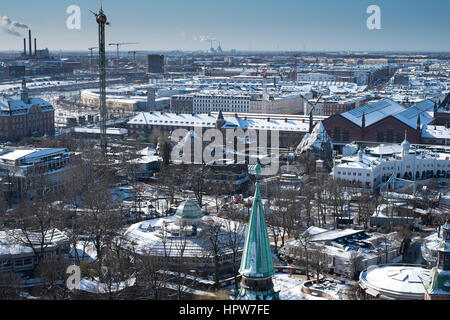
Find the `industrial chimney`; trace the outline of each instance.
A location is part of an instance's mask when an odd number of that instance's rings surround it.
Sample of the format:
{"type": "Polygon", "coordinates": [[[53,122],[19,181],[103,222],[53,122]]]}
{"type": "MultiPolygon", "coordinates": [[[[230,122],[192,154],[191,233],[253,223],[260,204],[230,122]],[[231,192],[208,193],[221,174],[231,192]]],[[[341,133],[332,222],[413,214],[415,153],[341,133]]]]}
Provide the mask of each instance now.
{"type": "Polygon", "coordinates": [[[29,31],[29,55],[32,56],[32,45],[31,40],[32,42],[31,37],[31,28],[29,31]]]}
{"type": "Polygon", "coordinates": [[[35,51],[34,52],[35,56],[37,56],[37,41],[35,37],[34,39],[34,47],[35,51]]]}
{"type": "Polygon", "coordinates": [[[24,38],[24,57],[28,56],[27,55],[26,40],[26,38],[24,38]]]}

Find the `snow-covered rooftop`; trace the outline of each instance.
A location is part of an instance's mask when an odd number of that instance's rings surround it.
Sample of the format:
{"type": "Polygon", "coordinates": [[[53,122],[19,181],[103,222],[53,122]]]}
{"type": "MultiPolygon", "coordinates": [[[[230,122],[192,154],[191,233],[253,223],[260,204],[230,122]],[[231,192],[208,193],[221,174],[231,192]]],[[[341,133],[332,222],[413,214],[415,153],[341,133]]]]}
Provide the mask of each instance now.
{"type": "MultiPolygon", "coordinates": [[[[200,114],[183,114],[152,112],[142,112],[128,122],[129,125],[169,126],[180,127],[192,127],[215,128],[217,117],[216,115],[200,114]]],[[[258,118],[253,119],[247,118],[224,116],[225,122],[223,129],[258,129],[282,131],[294,131],[307,132],[309,129],[309,124],[299,120],[262,119],[258,118]]]]}
{"type": "Polygon", "coordinates": [[[383,266],[371,268],[361,274],[360,278],[360,282],[363,287],[368,288],[393,298],[397,297],[399,299],[416,298],[423,299],[425,292],[424,283],[429,279],[430,271],[421,267],[409,266],[391,266],[383,266]]]}
{"type": "Polygon", "coordinates": [[[387,117],[388,116],[396,114],[406,110],[406,108],[390,99],[385,99],[380,101],[363,106],[349,111],[341,114],[345,118],[352,122],[361,127],[362,125],[362,119],[365,114],[366,124],[367,127],[387,117]]]}
{"type": "Polygon", "coordinates": [[[60,148],[58,149],[36,149],[32,148],[30,149],[20,148],[18,149],[8,149],[0,150],[0,161],[21,161],[32,162],[37,160],[40,158],[48,156],[56,155],[60,153],[64,153],[68,152],[67,149],[60,148]]]}

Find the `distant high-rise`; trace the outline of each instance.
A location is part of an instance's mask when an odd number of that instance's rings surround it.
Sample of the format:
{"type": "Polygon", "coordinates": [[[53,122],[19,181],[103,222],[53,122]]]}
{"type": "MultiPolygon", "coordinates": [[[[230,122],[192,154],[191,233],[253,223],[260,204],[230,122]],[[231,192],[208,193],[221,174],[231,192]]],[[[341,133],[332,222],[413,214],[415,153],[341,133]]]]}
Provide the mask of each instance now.
{"type": "Polygon", "coordinates": [[[164,64],[165,60],[164,55],[147,55],[146,67],[147,73],[155,73],[160,74],[164,73],[164,64]]]}

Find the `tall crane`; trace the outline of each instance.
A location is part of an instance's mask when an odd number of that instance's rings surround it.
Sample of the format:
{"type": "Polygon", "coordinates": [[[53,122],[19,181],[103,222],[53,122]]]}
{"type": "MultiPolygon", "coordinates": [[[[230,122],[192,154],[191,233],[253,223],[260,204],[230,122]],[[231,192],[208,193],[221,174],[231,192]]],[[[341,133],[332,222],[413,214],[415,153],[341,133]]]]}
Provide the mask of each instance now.
{"type": "Polygon", "coordinates": [[[92,47],[87,49],[90,50],[90,72],[91,74],[95,73],[93,71],[93,60],[94,62],[93,54],[93,50],[98,49],[98,47],[92,47]]]}
{"type": "Polygon", "coordinates": [[[120,59],[120,46],[127,45],[139,44],[137,42],[133,43],[129,43],[123,42],[121,43],[110,43],[109,46],[116,46],[117,50],[116,65],[117,70],[119,69],[120,59]]]}
{"type": "Polygon", "coordinates": [[[106,60],[105,37],[105,26],[109,24],[103,10],[101,6],[99,13],[95,13],[91,11],[94,15],[98,24],[99,46],[99,75],[100,97],[100,106],[101,128],[101,146],[102,152],[105,157],[107,156],[107,142],[106,121],[107,117],[106,102],[106,60]]]}

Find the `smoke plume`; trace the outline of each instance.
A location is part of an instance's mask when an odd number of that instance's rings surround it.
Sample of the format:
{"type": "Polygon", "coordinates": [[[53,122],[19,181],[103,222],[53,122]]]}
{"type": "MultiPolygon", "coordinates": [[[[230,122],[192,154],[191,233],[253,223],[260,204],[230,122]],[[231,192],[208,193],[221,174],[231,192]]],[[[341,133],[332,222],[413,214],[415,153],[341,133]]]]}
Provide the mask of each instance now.
{"type": "Polygon", "coordinates": [[[5,16],[1,16],[0,21],[0,30],[8,34],[19,37],[23,37],[23,35],[16,29],[29,29],[29,27],[25,24],[21,23],[17,21],[11,21],[10,17],[5,16]]]}

